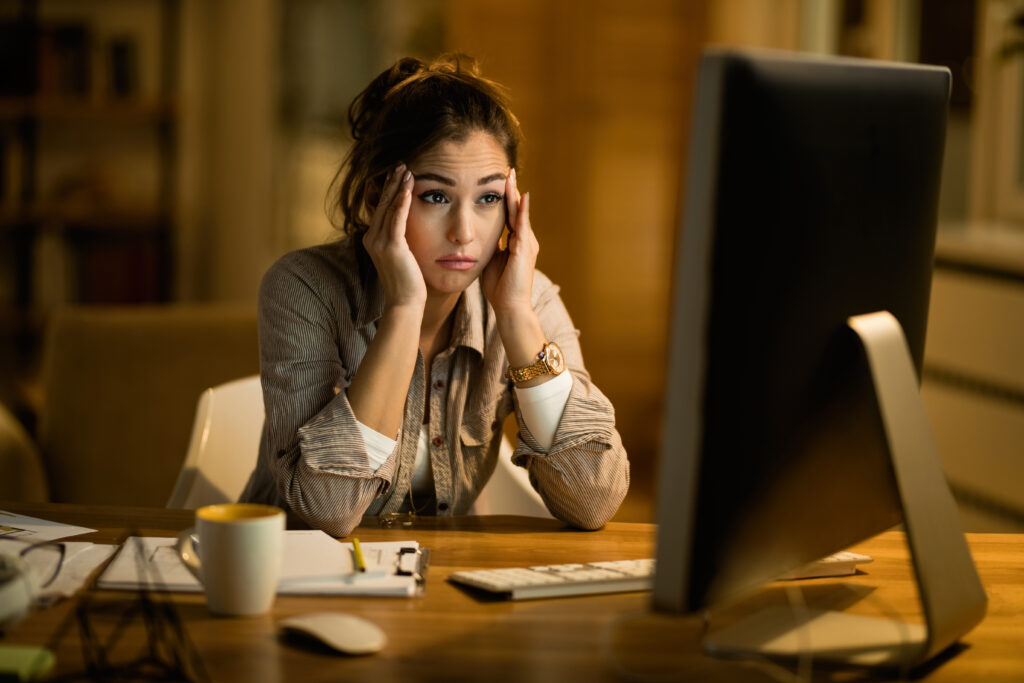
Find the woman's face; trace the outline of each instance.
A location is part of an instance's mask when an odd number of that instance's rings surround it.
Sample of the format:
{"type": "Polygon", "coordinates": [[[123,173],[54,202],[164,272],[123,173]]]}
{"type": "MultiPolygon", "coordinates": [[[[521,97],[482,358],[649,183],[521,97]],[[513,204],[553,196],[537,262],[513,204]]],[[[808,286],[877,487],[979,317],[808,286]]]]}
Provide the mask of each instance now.
{"type": "Polygon", "coordinates": [[[506,218],[504,195],[506,177],[510,169],[504,149],[491,134],[477,130],[462,141],[443,141],[408,164],[414,176],[412,200],[407,222],[406,240],[421,269],[428,290],[438,295],[461,293],[478,277],[495,252],[506,218]]]}

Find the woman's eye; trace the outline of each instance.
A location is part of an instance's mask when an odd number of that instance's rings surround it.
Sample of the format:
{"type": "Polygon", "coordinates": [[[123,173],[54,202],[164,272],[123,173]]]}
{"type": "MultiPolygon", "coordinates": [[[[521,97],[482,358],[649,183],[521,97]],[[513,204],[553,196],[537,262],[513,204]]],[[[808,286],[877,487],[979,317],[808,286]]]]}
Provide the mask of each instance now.
{"type": "Polygon", "coordinates": [[[423,193],[418,197],[423,201],[429,204],[440,204],[447,203],[447,198],[444,193],[436,190],[432,190],[423,193]]]}
{"type": "Polygon", "coordinates": [[[487,193],[480,199],[480,203],[485,204],[493,204],[500,203],[504,200],[504,196],[499,193],[487,193]]]}

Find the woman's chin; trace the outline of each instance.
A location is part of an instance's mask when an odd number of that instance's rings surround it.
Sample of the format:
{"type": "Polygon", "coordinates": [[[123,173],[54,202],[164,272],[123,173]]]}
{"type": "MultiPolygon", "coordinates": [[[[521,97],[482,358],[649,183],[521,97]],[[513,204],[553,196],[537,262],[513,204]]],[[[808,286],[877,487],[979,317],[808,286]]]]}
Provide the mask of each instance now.
{"type": "Polygon", "coordinates": [[[461,271],[448,271],[430,278],[427,284],[428,290],[435,295],[446,296],[456,294],[460,294],[468,288],[479,276],[479,269],[475,268],[471,270],[461,271]]]}

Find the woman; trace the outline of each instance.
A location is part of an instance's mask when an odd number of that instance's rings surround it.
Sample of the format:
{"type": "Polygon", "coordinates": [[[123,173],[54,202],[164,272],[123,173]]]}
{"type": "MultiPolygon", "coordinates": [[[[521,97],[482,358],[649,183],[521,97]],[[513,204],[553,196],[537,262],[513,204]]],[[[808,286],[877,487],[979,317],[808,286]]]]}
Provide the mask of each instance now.
{"type": "Polygon", "coordinates": [[[258,463],[241,500],[273,503],[334,536],[347,536],[365,513],[466,514],[495,468],[505,418],[514,411],[520,432],[513,462],[525,468],[552,515],[582,529],[599,528],[613,516],[628,489],[628,463],[608,400],[591,382],[583,364],[576,332],[554,285],[534,268],[539,248],[530,223],[530,195],[520,195],[516,179],[519,126],[496,85],[480,76],[473,61],[454,55],[429,65],[407,57],[377,77],[354,101],[348,113],[355,144],[335,179],[344,235],[340,241],[290,253],[278,261],[263,278],[259,301],[261,375],[266,413],[258,463]],[[504,227],[508,229],[507,246],[498,246],[504,227]]]}

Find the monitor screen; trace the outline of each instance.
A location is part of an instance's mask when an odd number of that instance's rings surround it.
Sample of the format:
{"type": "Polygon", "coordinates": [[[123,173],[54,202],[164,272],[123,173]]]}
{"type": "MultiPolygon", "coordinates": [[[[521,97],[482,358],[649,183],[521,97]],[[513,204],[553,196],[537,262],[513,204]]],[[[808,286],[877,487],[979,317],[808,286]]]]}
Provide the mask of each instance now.
{"type": "Polygon", "coordinates": [[[677,246],[665,419],[659,471],[657,565],[653,597],[656,610],[691,612],[739,595],[787,571],[846,547],[901,522],[900,506],[864,351],[846,324],[848,317],[883,310],[893,314],[902,327],[919,377],[923,357],[950,79],[947,69],[858,60],[716,50],[705,53],[700,66],[681,231],[677,246]]]}

